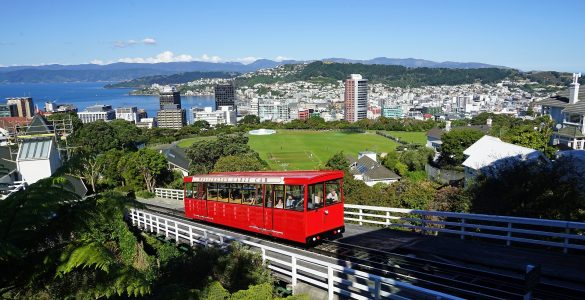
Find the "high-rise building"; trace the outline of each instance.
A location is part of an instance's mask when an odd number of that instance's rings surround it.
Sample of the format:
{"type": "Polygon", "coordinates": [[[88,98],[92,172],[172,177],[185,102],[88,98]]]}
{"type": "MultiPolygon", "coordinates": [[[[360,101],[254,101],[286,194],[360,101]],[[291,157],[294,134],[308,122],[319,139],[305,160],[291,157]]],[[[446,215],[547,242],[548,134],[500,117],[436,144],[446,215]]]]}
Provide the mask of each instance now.
{"type": "Polygon", "coordinates": [[[86,108],[86,110],[78,113],[78,116],[83,123],[88,123],[100,120],[109,121],[115,119],[116,115],[115,111],[112,109],[111,105],[94,105],[86,108]]]}
{"type": "Polygon", "coordinates": [[[130,122],[135,123],[139,120],[137,116],[137,107],[133,106],[135,107],[129,107],[117,108],[115,109],[116,115],[116,119],[123,119],[130,122]]]}
{"type": "Polygon", "coordinates": [[[34,108],[33,101],[31,97],[18,97],[16,98],[7,98],[7,104],[15,104],[17,108],[18,116],[19,117],[23,117],[32,118],[34,115],[34,108]]]}
{"type": "Polygon", "coordinates": [[[148,115],[146,110],[144,109],[138,109],[137,114],[137,122],[143,119],[144,118],[148,118],[148,115]]]}
{"type": "Polygon", "coordinates": [[[233,84],[219,84],[215,86],[215,110],[219,110],[219,106],[232,106],[236,111],[235,102],[235,88],[233,84]]]}
{"type": "Polygon", "coordinates": [[[220,106],[220,109],[213,111],[211,107],[205,107],[203,110],[199,109],[192,109],[194,120],[197,121],[206,121],[210,126],[214,127],[221,124],[230,125],[236,125],[236,113],[233,109],[233,107],[228,105],[229,106],[220,106]]]}
{"type": "Polygon", "coordinates": [[[16,104],[0,104],[0,117],[17,117],[18,115],[17,107],[16,104]]]}
{"type": "Polygon", "coordinates": [[[351,74],[348,79],[345,80],[345,92],[344,96],[345,116],[345,120],[351,122],[355,122],[359,120],[367,118],[368,105],[367,88],[367,79],[363,79],[361,75],[357,74],[351,74]]]}
{"type": "Polygon", "coordinates": [[[186,125],[186,113],[185,109],[163,109],[158,111],[157,116],[157,123],[159,128],[163,128],[180,129],[186,125]]]}
{"type": "Polygon", "coordinates": [[[181,103],[180,92],[175,89],[177,88],[173,87],[169,89],[164,89],[160,94],[160,108],[161,110],[168,109],[181,109],[181,103]]]}

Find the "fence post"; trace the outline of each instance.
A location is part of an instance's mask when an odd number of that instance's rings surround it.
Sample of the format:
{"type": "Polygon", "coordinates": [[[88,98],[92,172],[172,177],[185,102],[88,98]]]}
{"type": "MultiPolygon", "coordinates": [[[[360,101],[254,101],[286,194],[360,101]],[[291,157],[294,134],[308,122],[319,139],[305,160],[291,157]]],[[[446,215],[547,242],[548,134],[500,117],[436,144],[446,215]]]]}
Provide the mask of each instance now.
{"type": "Polygon", "coordinates": [[[169,220],[165,219],[165,237],[167,240],[169,235],[168,230],[168,221],[169,220]]]}
{"type": "Polygon", "coordinates": [[[156,218],[156,234],[159,235],[160,233],[160,220],[158,216],[154,217],[156,218]]]}
{"type": "Polygon", "coordinates": [[[375,280],[375,284],[374,297],[375,300],[379,300],[381,296],[380,297],[381,291],[381,283],[380,279],[376,279],[378,280],[375,280]]]}
{"type": "Polygon", "coordinates": [[[194,244],[193,235],[192,228],[193,227],[189,226],[189,241],[191,246],[195,245],[194,244]]]}
{"type": "Polygon", "coordinates": [[[266,263],[266,250],[265,248],[261,248],[262,256],[262,260],[264,266],[266,263]]]}
{"type": "Polygon", "coordinates": [[[363,218],[362,213],[363,215],[363,209],[360,208],[359,211],[359,221],[360,219],[359,225],[362,226],[363,224],[362,222],[363,218]]]}
{"type": "Polygon", "coordinates": [[[507,238],[506,245],[509,246],[511,245],[511,241],[510,239],[512,235],[511,228],[512,230],[512,223],[510,222],[509,221],[507,229],[508,227],[507,238]]]}
{"type": "Polygon", "coordinates": [[[292,257],[291,266],[291,282],[293,289],[293,291],[297,284],[297,261],[296,256],[293,255],[292,257]]]}
{"type": "Polygon", "coordinates": [[[330,264],[326,267],[328,268],[328,273],[327,277],[328,283],[328,299],[331,300],[333,299],[334,293],[333,288],[334,288],[333,269],[330,264]]]}
{"type": "MultiPolygon", "coordinates": [[[[566,254],[568,253],[569,238],[567,235],[564,239],[564,244],[563,253],[566,254]]],[[[565,234],[570,234],[570,229],[567,223],[565,230],[565,234]]]]}
{"type": "Polygon", "coordinates": [[[388,210],[386,213],[386,226],[390,226],[390,213],[388,210]]]}
{"type": "Polygon", "coordinates": [[[176,240],[176,244],[179,244],[179,230],[177,222],[178,221],[174,221],[175,234],[176,240]]]}
{"type": "Polygon", "coordinates": [[[461,227],[460,231],[461,231],[460,239],[463,240],[465,239],[465,226],[464,226],[466,223],[466,219],[462,218],[461,221],[461,225],[462,223],[461,227]]]}

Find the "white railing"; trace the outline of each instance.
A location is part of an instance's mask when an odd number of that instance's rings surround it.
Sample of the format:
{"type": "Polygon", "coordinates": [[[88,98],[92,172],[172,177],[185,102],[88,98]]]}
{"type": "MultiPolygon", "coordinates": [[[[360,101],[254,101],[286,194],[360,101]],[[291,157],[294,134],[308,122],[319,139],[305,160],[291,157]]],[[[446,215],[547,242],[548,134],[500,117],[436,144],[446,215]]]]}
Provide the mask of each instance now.
{"type": "Polygon", "coordinates": [[[585,223],[553,220],[502,216],[418,210],[345,204],[345,221],[355,222],[361,226],[365,223],[416,230],[422,233],[431,234],[443,233],[456,235],[463,239],[467,237],[478,237],[505,241],[508,246],[513,242],[533,244],[561,248],[565,253],[570,249],[585,250],[585,223]]]}
{"type": "MultiPolygon", "coordinates": [[[[555,220],[461,213],[405,209],[399,208],[367,206],[362,205],[344,204],[345,212],[345,221],[353,222],[361,225],[374,224],[388,227],[412,229],[425,234],[449,234],[456,235],[463,239],[467,237],[474,237],[500,241],[504,241],[508,247],[514,242],[561,248],[565,254],[570,249],[585,250],[585,223],[555,220]]],[[[183,191],[179,190],[156,188],[157,197],[183,200],[183,191]]]]}
{"type": "Polygon", "coordinates": [[[184,191],[182,190],[175,189],[159,188],[155,188],[155,193],[156,197],[170,199],[183,201],[184,197],[184,191]]]}
{"type": "Polygon", "coordinates": [[[402,299],[461,299],[450,295],[423,288],[407,283],[356,270],[332,263],[249,241],[243,240],[204,228],[195,223],[187,223],[133,208],[128,212],[133,225],[158,235],[162,235],[177,242],[184,241],[191,245],[198,244],[207,246],[211,244],[224,245],[233,241],[237,241],[262,254],[262,260],[273,273],[290,279],[293,289],[300,281],[320,288],[328,292],[328,299],[334,299],[334,294],[353,299],[379,299],[383,298],[402,299]]]}

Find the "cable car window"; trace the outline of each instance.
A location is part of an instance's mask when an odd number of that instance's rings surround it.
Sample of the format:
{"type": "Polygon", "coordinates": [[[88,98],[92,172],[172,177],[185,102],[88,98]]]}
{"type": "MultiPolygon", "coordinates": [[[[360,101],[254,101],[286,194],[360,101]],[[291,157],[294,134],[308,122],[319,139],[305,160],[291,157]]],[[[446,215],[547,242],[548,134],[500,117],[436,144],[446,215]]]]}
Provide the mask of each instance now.
{"type": "Polygon", "coordinates": [[[218,183],[217,187],[218,189],[218,201],[223,202],[228,202],[229,200],[230,185],[226,183],[218,183]]]}
{"type": "Polygon", "coordinates": [[[333,181],[329,181],[325,182],[327,195],[326,196],[326,201],[327,205],[334,204],[341,202],[341,191],[340,186],[341,188],[340,181],[338,180],[331,180],[333,181]]]}
{"type": "Polygon", "coordinates": [[[319,209],[317,208],[323,207],[323,193],[324,187],[323,183],[316,183],[318,184],[309,185],[309,198],[307,202],[307,209],[310,210],[319,209]]]}
{"type": "Polygon", "coordinates": [[[197,198],[202,199],[206,199],[207,190],[206,188],[206,184],[204,183],[197,183],[198,187],[198,192],[197,192],[199,197],[197,198]]]}
{"type": "Polygon", "coordinates": [[[265,202],[265,206],[269,208],[273,207],[273,198],[274,200],[273,193],[273,186],[271,185],[265,185],[265,198],[264,196],[265,202]]]}
{"type": "Polygon", "coordinates": [[[284,208],[284,185],[276,185],[273,187],[274,193],[274,198],[275,204],[274,208],[280,208],[280,209],[284,208]]]}
{"type": "Polygon", "coordinates": [[[216,183],[209,183],[207,187],[207,200],[217,201],[218,199],[218,184],[216,183]]]}
{"type": "Polygon", "coordinates": [[[285,208],[290,210],[303,211],[304,209],[304,185],[286,185],[286,193],[285,208]]]}
{"type": "Polygon", "coordinates": [[[188,198],[193,198],[193,183],[185,183],[185,197],[188,198]]]}
{"type": "Polygon", "coordinates": [[[255,205],[256,203],[256,186],[251,184],[243,184],[240,190],[240,192],[242,196],[242,204],[251,205],[255,205]]]}
{"type": "Polygon", "coordinates": [[[241,191],[242,187],[242,184],[230,184],[231,189],[230,190],[230,203],[234,203],[241,204],[242,202],[242,195],[241,191]]]}
{"type": "Polygon", "coordinates": [[[252,205],[258,206],[262,206],[263,204],[263,192],[262,185],[256,184],[258,185],[254,185],[256,191],[255,198],[255,203],[252,205]]]}

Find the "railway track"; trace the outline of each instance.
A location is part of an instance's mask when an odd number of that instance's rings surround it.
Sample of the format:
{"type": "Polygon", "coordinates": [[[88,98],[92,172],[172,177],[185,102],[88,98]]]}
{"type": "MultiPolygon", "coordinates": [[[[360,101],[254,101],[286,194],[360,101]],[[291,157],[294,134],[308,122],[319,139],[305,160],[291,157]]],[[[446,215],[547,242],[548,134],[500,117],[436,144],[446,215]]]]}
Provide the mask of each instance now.
{"type": "MultiPolygon", "coordinates": [[[[338,241],[325,241],[321,244],[308,248],[286,242],[286,245],[302,251],[308,251],[347,262],[351,262],[351,268],[394,279],[468,299],[522,299],[526,292],[524,274],[514,269],[515,274],[510,274],[510,268],[506,273],[482,270],[461,265],[455,262],[449,263],[436,260],[425,259],[406,254],[401,254],[349,244],[338,241]]],[[[544,276],[537,285],[532,294],[533,299],[585,299],[585,290],[549,283],[557,279],[544,276]]],[[[143,204],[147,210],[153,211],[185,220],[194,221],[184,217],[184,212],[149,204],[143,204]]],[[[229,229],[228,231],[241,234],[240,231],[229,229]]]]}

